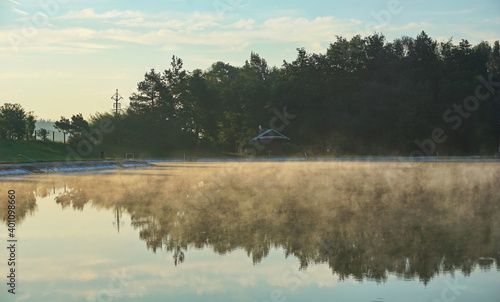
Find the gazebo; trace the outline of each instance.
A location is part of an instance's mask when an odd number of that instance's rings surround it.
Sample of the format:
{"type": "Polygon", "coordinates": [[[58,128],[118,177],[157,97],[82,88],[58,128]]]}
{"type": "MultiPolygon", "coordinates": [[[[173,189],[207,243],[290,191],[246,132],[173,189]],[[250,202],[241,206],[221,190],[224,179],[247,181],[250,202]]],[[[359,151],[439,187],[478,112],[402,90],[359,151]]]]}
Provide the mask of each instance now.
{"type": "Polygon", "coordinates": [[[253,138],[251,140],[263,146],[264,146],[269,155],[278,155],[282,154],[282,147],[285,142],[290,141],[290,138],[289,138],[277,131],[273,129],[268,129],[266,130],[261,130],[259,135],[253,138]]]}

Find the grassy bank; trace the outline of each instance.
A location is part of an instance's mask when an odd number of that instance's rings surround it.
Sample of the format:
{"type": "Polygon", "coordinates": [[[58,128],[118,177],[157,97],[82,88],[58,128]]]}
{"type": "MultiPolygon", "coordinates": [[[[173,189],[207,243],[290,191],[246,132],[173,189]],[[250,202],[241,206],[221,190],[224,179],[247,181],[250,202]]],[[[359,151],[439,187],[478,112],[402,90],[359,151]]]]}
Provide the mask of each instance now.
{"type": "MultiPolygon", "coordinates": [[[[29,160],[18,155],[21,154],[36,161],[65,161],[69,152],[65,149],[68,145],[63,143],[46,141],[47,142],[39,141],[24,141],[4,140],[0,140],[0,163],[30,162],[29,160]]],[[[97,159],[100,155],[96,152],[92,152],[86,159],[97,159]]]]}
{"type": "Polygon", "coordinates": [[[6,140],[0,139],[0,163],[10,163],[31,162],[26,157],[38,162],[56,161],[77,160],[81,158],[84,160],[100,160],[100,152],[103,151],[106,159],[118,159],[125,158],[127,154],[135,159],[154,158],[162,159],[165,158],[182,158],[185,156],[186,158],[209,157],[213,157],[215,154],[207,153],[195,154],[192,152],[183,152],[179,151],[174,154],[169,154],[165,152],[140,150],[139,148],[132,148],[120,146],[112,146],[105,144],[97,146],[91,145],[93,151],[87,156],[81,156],[81,153],[76,152],[76,148],[60,142],[42,141],[24,141],[6,140]],[[75,151],[68,151],[69,148],[75,151]],[[25,157],[18,156],[21,154],[25,157]]]}
{"type": "MultiPolygon", "coordinates": [[[[184,159],[188,161],[199,158],[218,158],[222,159],[235,158],[244,158],[248,157],[239,154],[226,152],[210,151],[181,150],[173,152],[167,152],[159,150],[142,150],[139,148],[134,148],[119,146],[113,146],[105,144],[97,146],[92,146],[92,152],[87,156],[82,156],[75,151],[71,152],[67,150],[71,147],[67,144],[57,142],[0,140],[0,163],[12,163],[29,162],[31,161],[18,155],[21,154],[38,162],[57,161],[80,160],[80,155],[83,160],[100,160],[100,152],[103,151],[106,159],[118,159],[125,158],[128,153],[136,159],[158,159],[173,158],[184,159]]],[[[311,154],[310,158],[321,157],[331,158],[340,157],[352,158],[363,157],[380,157],[371,155],[362,156],[354,155],[338,155],[334,156],[330,154],[322,156],[315,154],[311,154]]],[[[303,157],[301,153],[296,156],[278,156],[291,158],[298,157],[303,157]]],[[[263,156],[260,158],[267,158],[267,156],[263,156]]]]}
{"type": "Polygon", "coordinates": [[[146,151],[139,148],[134,148],[119,146],[112,146],[105,144],[97,146],[92,145],[92,152],[87,156],[81,156],[81,153],[76,154],[76,148],[71,147],[75,152],[68,151],[69,145],[60,142],[42,141],[26,141],[0,140],[0,163],[8,163],[29,162],[31,161],[18,155],[20,154],[38,162],[51,161],[79,160],[75,156],[82,157],[83,160],[100,160],[100,151],[103,151],[106,159],[116,159],[125,158],[127,153],[136,159],[153,158],[183,158],[212,157],[228,157],[224,154],[217,154],[206,152],[179,151],[174,153],[162,152],[158,150],[146,151]]]}

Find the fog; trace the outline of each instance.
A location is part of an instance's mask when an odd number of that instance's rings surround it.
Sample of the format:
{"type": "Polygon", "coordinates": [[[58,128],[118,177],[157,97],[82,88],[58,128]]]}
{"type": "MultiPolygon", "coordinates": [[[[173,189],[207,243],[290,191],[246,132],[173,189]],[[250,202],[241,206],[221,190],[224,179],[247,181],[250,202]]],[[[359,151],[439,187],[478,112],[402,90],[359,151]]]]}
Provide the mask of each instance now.
{"type": "MultiPolygon", "coordinates": [[[[172,252],[176,266],[189,261],[189,250],[207,248],[222,255],[238,249],[244,249],[255,264],[260,263],[274,246],[282,248],[286,257],[296,257],[299,269],[307,269],[311,264],[326,263],[341,279],[351,277],[361,281],[365,279],[383,282],[392,274],[407,279],[417,279],[426,283],[438,274],[459,271],[467,276],[476,265],[489,270],[500,263],[500,211],[499,166],[495,164],[471,163],[356,163],[313,162],[250,163],[167,163],[148,169],[76,175],[35,176],[1,181],[0,186],[3,191],[15,189],[18,195],[18,219],[20,223],[36,213],[38,196],[52,196],[57,204],[66,209],[84,210],[88,206],[119,211],[130,216],[132,226],[138,230],[140,239],[153,254],[162,250],[172,252]]],[[[0,207],[6,209],[6,200],[2,199],[0,207]]],[[[0,217],[5,222],[5,212],[0,217]]]]}

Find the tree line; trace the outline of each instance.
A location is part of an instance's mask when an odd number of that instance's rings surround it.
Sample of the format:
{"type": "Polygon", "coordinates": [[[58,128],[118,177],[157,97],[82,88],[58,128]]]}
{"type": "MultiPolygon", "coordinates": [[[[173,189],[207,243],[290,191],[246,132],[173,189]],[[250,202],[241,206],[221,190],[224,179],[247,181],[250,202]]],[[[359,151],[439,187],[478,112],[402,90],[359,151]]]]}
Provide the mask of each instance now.
{"type": "Polygon", "coordinates": [[[499,40],[492,44],[485,41],[473,46],[467,40],[439,42],[422,32],[416,38],[404,37],[388,42],[381,33],[364,37],[357,35],[348,40],[340,36],[321,54],[309,53],[303,48],[297,49],[297,58],[291,62],[284,61],[280,67],[269,67],[265,59],[253,52],[241,68],[222,62],[216,62],[207,70],[185,71],[182,59],[174,56],[168,69],[160,72],[152,68],[137,85],[137,91],[130,96],[130,106],[119,114],[99,113],[85,121],[81,115],[74,115],[71,119],[61,118],[56,127],[71,134],[70,142],[75,143],[89,136],[84,134],[95,128],[104,120],[111,120],[115,130],[101,141],[106,145],[149,151],[151,155],[167,155],[188,150],[194,152],[237,152],[242,145],[250,148],[249,139],[257,135],[259,126],[271,128],[277,112],[295,117],[277,129],[292,139],[286,151],[292,154],[305,151],[315,154],[345,155],[350,154],[393,155],[407,155],[419,147],[425,155],[495,154],[500,134],[500,49],[499,40]]]}
{"type": "Polygon", "coordinates": [[[26,112],[20,104],[6,103],[0,107],[0,137],[3,139],[26,140],[33,139],[35,134],[35,117],[32,112],[26,112]]]}

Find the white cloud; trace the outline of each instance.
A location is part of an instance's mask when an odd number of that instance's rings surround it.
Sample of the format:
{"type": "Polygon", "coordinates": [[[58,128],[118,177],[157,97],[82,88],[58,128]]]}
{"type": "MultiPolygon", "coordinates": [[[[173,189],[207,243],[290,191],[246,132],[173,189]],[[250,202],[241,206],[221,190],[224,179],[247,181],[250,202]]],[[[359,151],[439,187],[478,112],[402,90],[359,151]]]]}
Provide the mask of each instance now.
{"type": "Polygon", "coordinates": [[[69,19],[73,20],[78,19],[101,19],[124,18],[139,18],[144,17],[144,13],[137,11],[133,11],[129,10],[125,11],[112,10],[101,14],[96,13],[93,8],[87,8],[80,11],[71,11],[64,15],[57,17],[57,19],[69,19]]]}
{"type": "Polygon", "coordinates": [[[80,28],[65,28],[61,29],[55,28],[36,28],[30,29],[30,34],[26,35],[26,30],[22,28],[6,31],[0,31],[0,48],[6,50],[6,53],[28,52],[41,53],[50,53],[81,54],[114,48],[116,47],[105,42],[99,43],[91,43],[85,42],[98,37],[98,32],[91,29],[79,27],[80,28]]]}
{"type": "MultiPolygon", "coordinates": [[[[313,265],[305,271],[299,271],[297,260],[293,258],[270,262],[266,260],[255,266],[243,250],[238,249],[222,257],[214,255],[209,255],[209,261],[203,260],[196,256],[205,254],[204,259],[210,252],[206,250],[200,251],[190,250],[187,255],[190,260],[180,265],[180,270],[170,269],[169,264],[163,264],[162,270],[154,263],[143,263],[127,268],[127,274],[134,277],[134,281],[148,288],[162,288],[166,293],[174,289],[177,293],[192,292],[199,294],[221,293],[237,289],[252,288],[261,283],[267,284],[274,289],[280,289],[287,293],[291,293],[297,290],[313,286],[322,287],[336,287],[339,283],[338,279],[326,265],[313,265]]],[[[282,249],[271,250],[270,258],[275,255],[283,255],[282,249]]]]}
{"type": "MultiPolygon", "coordinates": [[[[71,20],[89,20],[88,25],[77,27],[56,27],[35,29],[37,34],[23,42],[22,51],[85,54],[114,49],[120,47],[116,42],[121,42],[141,45],[154,46],[159,50],[170,51],[177,51],[188,45],[217,47],[222,51],[241,52],[256,44],[294,43],[299,47],[306,46],[308,51],[323,52],[325,43],[333,42],[337,35],[348,37],[357,34],[373,34],[362,32],[363,22],[353,19],[338,19],[331,16],[314,18],[296,17],[289,16],[275,17],[259,22],[253,19],[243,19],[228,23],[216,13],[193,12],[189,14],[168,12],[152,14],[129,10],[123,11],[114,10],[98,14],[91,7],[80,11],[72,11],[58,18],[72,25],[71,20]],[[101,29],[92,29],[94,20],[100,22],[101,29]]],[[[416,35],[422,30],[428,31],[432,34],[439,29],[444,29],[441,25],[424,22],[411,22],[401,25],[385,25],[382,32],[394,35],[409,35],[413,31],[416,35]]],[[[446,32],[459,33],[466,37],[477,33],[468,25],[457,26],[450,24],[446,28],[446,32]]],[[[0,47],[9,45],[8,33],[14,33],[22,37],[24,28],[20,28],[9,32],[0,32],[0,47]]],[[[483,32],[478,34],[485,40],[493,41],[493,33],[483,32]]]]}
{"type": "Polygon", "coordinates": [[[150,19],[147,21],[142,17],[138,18],[124,19],[110,23],[120,26],[132,27],[139,28],[164,28],[180,30],[186,30],[191,31],[202,30],[209,27],[218,25],[215,19],[211,18],[200,18],[192,17],[195,19],[170,19],[163,21],[150,21],[150,19]]]}
{"type": "Polygon", "coordinates": [[[34,29],[33,34],[29,36],[25,35],[24,29],[18,29],[9,32],[19,36],[25,38],[25,44],[38,46],[43,45],[53,45],[57,43],[67,42],[74,41],[83,41],[91,39],[96,37],[96,31],[88,28],[79,27],[77,28],[65,28],[61,29],[57,28],[44,28],[34,29]]]}
{"type": "Polygon", "coordinates": [[[21,48],[20,52],[29,53],[43,53],[60,54],[77,55],[81,55],[99,52],[100,50],[101,49],[91,48],[86,48],[66,46],[55,46],[53,47],[29,47],[21,48]]]}
{"type": "Polygon", "coordinates": [[[107,44],[88,43],[80,42],[73,42],[71,43],[67,43],[70,45],[80,49],[95,50],[107,50],[116,48],[119,46],[107,44]]]}
{"type": "Polygon", "coordinates": [[[256,21],[253,19],[246,19],[248,20],[243,19],[241,20],[240,20],[225,27],[230,28],[235,28],[240,29],[251,30],[255,28],[256,21]]]}
{"type": "Polygon", "coordinates": [[[194,12],[189,14],[166,12],[162,12],[155,14],[148,14],[137,11],[119,11],[115,10],[106,12],[101,14],[96,13],[91,7],[80,11],[71,11],[57,19],[79,20],[83,19],[94,20],[100,20],[104,22],[120,26],[143,28],[163,28],[193,30],[200,30],[208,27],[217,25],[221,18],[217,13],[194,12]]]}
{"type": "MultiPolygon", "coordinates": [[[[233,52],[243,51],[255,43],[295,42],[300,46],[311,46],[314,51],[322,49],[321,44],[333,40],[335,36],[344,34],[357,21],[351,20],[341,20],[330,17],[320,17],[313,19],[289,17],[272,18],[260,23],[252,19],[243,19],[229,25],[223,25],[217,22],[216,17],[212,15],[193,13],[186,19],[173,19],[161,22],[149,21],[142,17],[114,21],[114,27],[109,29],[97,30],[82,27],[68,28],[49,28],[39,29],[37,33],[33,38],[26,41],[23,51],[31,51],[67,53],[85,53],[108,50],[118,47],[112,41],[118,41],[143,45],[157,46],[161,49],[168,51],[177,50],[183,45],[212,46],[233,52]]],[[[95,18],[95,13],[91,10],[84,10],[75,15],[95,18]]],[[[115,12],[106,15],[128,15],[115,12]]],[[[17,34],[22,36],[22,29],[18,29],[17,34]]],[[[0,43],[8,42],[0,39],[0,43]]]]}
{"type": "Polygon", "coordinates": [[[12,9],[12,11],[16,13],[24,16],[28,16],[30,14],[26,12],[21,10],[14,7],[10,8],[12,9]]]}
{"type": "Polygon", "coordinates": [[[31,258],[25,260],[28,267],[32,268],[29,273],[24,274],[23,279],[26,282],[35,282],[61,280],[83,282],[97,279],[100,275],[98,270],[101,265],[114,263],[114,260],[110,259],[95,259],[90,255],[72,255],[55,260],[54,258],[50,257],[31,258]],[[69,267],[73,267],[75,269],[68,270],[69,267]],[[48,271],[50,276],[46,275],[48,271]],[[58,265],[52,265],[56,263],[58,265]],[[79,263],[76,266],[75,263],[79,263]]]}

